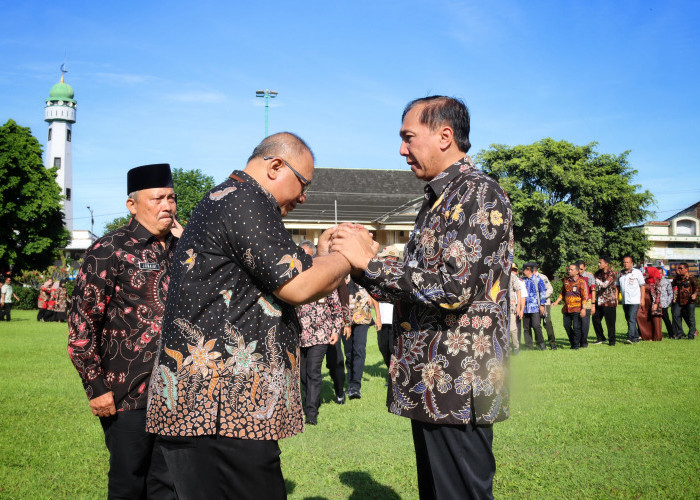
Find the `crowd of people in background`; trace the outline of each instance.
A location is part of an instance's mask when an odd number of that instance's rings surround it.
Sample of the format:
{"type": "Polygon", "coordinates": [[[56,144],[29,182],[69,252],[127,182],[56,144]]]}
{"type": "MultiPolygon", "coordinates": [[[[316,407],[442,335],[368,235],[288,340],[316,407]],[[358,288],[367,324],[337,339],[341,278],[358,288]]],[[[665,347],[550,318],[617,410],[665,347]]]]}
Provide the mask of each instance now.
{"type": "Polygon", "coordinates": [[[55,281],[50,278],[40,287],[39,296],[37,302],[38,312],[37,317],[37,321],[46,322],[66,322],[66,313],[68,300],[65,280],[59,280],[55,281]]]}
{"type": "Polygon", "coordinates": [[[618,273],[612,269],[610,256],[600,256],[596,273],[588,272],[584,260],[570,264],[556,300],[552,303],[553,288],[545,275],[539,272],[537,263],[529,262],[524,265],[522,277],[518,273],[518,265],[513,265],[511,274],[510,295],[510,330],[513,355],[520,352],[521,329],[523,330],[525,345],[531,349],[546,350],[541,326],[546,329],[551,350],[557,348],[551,320],[551,306],[557,306],[562,303],[563,324],[572,349],[587,348],[591,321],[596,337],[594,344],[616,345],[615,329],[618,303],[622,306],[627,326],[626,344],[634,344],[642,340],[661,341],[663,337],[662,322],[665,326],[668,339],[694,339],[697,334],[694,311],[698,292],[698,281],[690,274],[687,262],[676,265],[676,275],[670,280],[660,268],[650,266],[643,269],[636,268],[632,256],[624,256],[621,269],[618,273]],[[604,321],[607,332],[607,339],[603,326],[604,321]],[[687,328],[687,334],[683,326],[684,321],[687,328]],[[533,344],[533,331],[536,345],[533,344]]]}

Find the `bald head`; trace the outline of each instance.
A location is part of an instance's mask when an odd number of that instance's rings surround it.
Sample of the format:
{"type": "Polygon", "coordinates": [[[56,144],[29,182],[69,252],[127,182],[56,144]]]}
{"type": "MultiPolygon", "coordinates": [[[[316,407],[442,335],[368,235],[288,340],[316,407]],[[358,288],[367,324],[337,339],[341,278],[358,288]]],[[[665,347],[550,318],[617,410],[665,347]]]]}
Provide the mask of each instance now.
{"type": "Polygon", "coordinates": [[[288,157],[291,162],[293,158],[301,156],[307,153],[311,155],[312,160],[316,161],[313,153],[307,143],[297,135],[289,132],[280,132],[267,137],[255,148],[248,160],[248,163],[257,158],[261,159],[265,157],[276,156],[288,157]]]}
{"type": "Polygon", "coordinates": [[[280,208],[283,217],[295,208],[298,203],[304,203],[306,196],[302,190],[312,181],[315,159],[310,147],[297,135],[287,132],[282,132],[267,137],[255,148],[246,165],[245,172],[255,179],[262,187],[274,196],[280,208]]]}

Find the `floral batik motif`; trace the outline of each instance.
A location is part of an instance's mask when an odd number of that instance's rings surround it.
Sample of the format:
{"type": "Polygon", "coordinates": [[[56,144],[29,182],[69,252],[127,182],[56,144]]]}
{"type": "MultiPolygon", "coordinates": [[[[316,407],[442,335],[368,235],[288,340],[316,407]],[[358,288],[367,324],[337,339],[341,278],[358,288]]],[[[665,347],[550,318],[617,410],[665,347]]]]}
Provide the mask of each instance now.
{"type": "Polygon", "coordinates": [[[468,156],[439,174],[425,187],[425,199],[406,247],[403,262],[391,263],[381,259],[372,259],[360,281],[378,300],[396,303],[395,322],[400,326],[389,368],[390,380],[388,407],[392,413],[423,421],[450,424],[476,423],[487,424],[506,419],[509,415],[507,376],[508,352],[508,305],[513,252],[512,213],[509,201],[497,182],[474,168],[468,156]]]}

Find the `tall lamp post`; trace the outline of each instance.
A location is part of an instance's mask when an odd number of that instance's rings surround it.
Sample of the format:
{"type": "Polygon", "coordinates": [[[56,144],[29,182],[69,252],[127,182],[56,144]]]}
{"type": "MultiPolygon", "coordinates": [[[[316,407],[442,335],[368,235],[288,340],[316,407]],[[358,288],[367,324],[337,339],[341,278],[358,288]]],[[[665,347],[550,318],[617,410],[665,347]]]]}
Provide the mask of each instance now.
{"type": "Polygon", "coordinates": [[[91,215],[91,233],[95,234],[94,233],[94,217],[93,208],[92,210],[90,206],[85,207],[90,211],[91,215]]]}
{"type": "Polygon", "coordinates": [[[263,90],[256,90],[256,97],[265,98],[265,137],[269,136],[268,135],[268,117],[269,99],[274,98],[278,95],[278,92],[271,90],[267,89],[263,90]]]}

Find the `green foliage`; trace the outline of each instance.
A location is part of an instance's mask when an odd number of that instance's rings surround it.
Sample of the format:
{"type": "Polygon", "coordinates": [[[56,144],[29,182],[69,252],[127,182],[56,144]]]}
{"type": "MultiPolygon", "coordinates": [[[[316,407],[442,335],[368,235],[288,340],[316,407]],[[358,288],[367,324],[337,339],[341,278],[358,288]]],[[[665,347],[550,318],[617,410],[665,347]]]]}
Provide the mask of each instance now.
{"type": "Polygon", "coordinates": [[[484,172],[498,180],[511,199],[513,211],[517,258],[539,262],[545,274],[550,275],[563,269],[568,263],[581,259],[597,263],[597,256],[602,253],[610,255],[614,260],[619,260],[628,253],[641,263],[650,244],[639,225],[651,215],[649,208],[655,201],[650,191],[637,191],[640,186],[631,183],[637,171],[631,168],[627,159],[629,152],[616,155],[595,152],[596,142],[581,147],[565,141],[557,141],[547,138],[533,144],[516,146],[494,145],[477,155],[476,160],[484,172]]]}
{"type": "MultiPolygon", "coordinates": [[[[642,342],[634,345],[594,346],[576,351],[567,350],[561,308],[556,306],[551,313],[560,349],[546,352],[525,351],[512,359],[511,418],[495,425],[493,446],[497,467],[494,483],[494,497],[520,499],[697,498],[700,409],[700,378],[696,377],[700,343],[695,341],[642,342]],[[689,374],[681,383],[678,374],[689,374]]],[[[0,498],[105,498],[109,461],[99,420],[91,414],[82,385],[66,353],[67,325],[54,323],[36,323],[34,311],[12,311],[13,322],[0,325],[0,380],[2,384],[0,411],[0,498]]],[[[280,441],[282,468],[289,498],[368,499],[418,499],[410,420],[386,412],[386,371],[377,348],[374,332],[370,329],[361,398],[339,406],[332,402],[332,386],[325,368],[318,426],[307,426],[305,433],[280,441]]],[[[621,306],[618,310],[617,335],[623,339],[626,326],[621,306]]]]}
{"type": "MultiPolygon", "coordinates": [[[[174,189],[177,196],[177,201],[178,219],[183,226],[185,226],[190,217],[191,213],[206,193],[215,186],[214,178],[208,175],[204,174],[198,169],[190,170],[185,170],[180,168],[176,168],[172,170],[174,189]]],[[[132,215],[128,214],[117,218],[105,225],[104,235],[129,223],[132,215]]]]}
{"type": "Polygon", "coordinates": [[[105,230],[103,234],[104,235],[126,225],[130,222],[131,218],[131,213],[123,216],[115,218],[114,220],[110,222],[105,225],[105,230]]]}
{"type": "Polygon", "coordinates": [[[55,260],[59,247],[65,247],[70,235],[64,225],[60,202],[62,194],[56,180],[57,168],[46,169],[43,165],[41,145],[28,128],[20,126],[11,119],[0,128],[0,268],[8,269],[11,265],[14,270],[28,269],[45,267],[55,260]]]}
{"type": "Polygon", "coordinates": [[[214,178],[208,175],[203,174],[199,169],[187,170],[176,168],[172,170],[175,194],[177,195],[177,201],[178,219],[184,227],[190,217],[192,212],[197,205],[208,191],[215,187],[214,178]]]}
{"type": "Polygon", "coordinates": [[[37,308],[37,303],[39,294],[39,290],[34,288],[22,286],[13,286],[14,293],[16,294],[19,299],[18,303],[14,304],[14,309],[27,310],[33,310],[37,308]]]}

